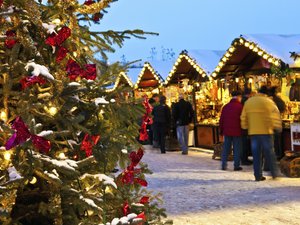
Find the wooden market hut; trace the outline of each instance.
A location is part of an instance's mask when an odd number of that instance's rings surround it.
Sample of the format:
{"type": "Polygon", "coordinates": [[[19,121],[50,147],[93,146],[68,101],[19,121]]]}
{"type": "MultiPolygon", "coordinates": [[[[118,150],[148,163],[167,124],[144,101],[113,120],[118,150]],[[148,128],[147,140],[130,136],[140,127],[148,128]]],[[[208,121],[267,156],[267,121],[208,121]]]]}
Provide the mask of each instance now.
{"type": "MultiPolygon", "coordinates": [[[[173,102],[177,101],[179,92],[184,92],[188,96],[188,100],[192,103],[195,110],[195,121],[194,132],[190,132],[190,145],[192,144],[198,147],[212,148],[214,144],[219,141],[219,136],[217,132],[216,125],[212,122],[207,121],[203,124],[202,116],[204,111],[207,112],[214,108],[213,103],[210,105],[211,102],[203,101],[200,97],[201,89],[204,88],[212,87],[210,75],[217,64],[220,58],[224,53],[224,51],[204,50],[183,50],[180,54],[168,76],[165,82],[167,99],[169,98],[173,102]]],[[[210,90],[206,91],[210,93],[210,90]]]]}
{"type": "Polygon", "coordinates": [[[151,98],[151,95],[155,93],[159,93],[164,81],[162,77],[153,67],[149,62],[145,62],[142,69],[140,71],[135,84],[134,87],[135,98],[140,98],[144,95],[146,95],[151,98]]]}
{"type": "MultiPolygon", "coordinates": [[[[300,60],[293,56],[293,52],[300,52],[300,35],[286,35],[264,34],[256,34],[254,35],[243,35],[233,40],[231,45],[223,56],[214,70],[212,76],[227,83],[227,85],[231,83],[231,87],[241,88],[243,91],[245,88],[258,89],[260,85],[264,85],[269,84],[278,86],[281,85],[281,97],[287,102],[288,108],[286,115],[284,115],[283,146],[283,150],[288,150],[293,149],[291,145],[291,139],[290,122],[290,118],[295,116],[293,114],[299,114],[299,102],[290,102],[289,93],[291,86],[291,81],[297,82],[294,84],[300,86],[300,60]],[[276,67],[280,74],[274,74],[276,70],[273,69],[276,67]]],[[[299,145],[295,148],[300,150],[299,145]]],[[[295,100],[299,101],[300,99],[295,100]]]]}
{"type": "Polygon", "coordinates": [[[115,90],[119,87],[128,87],[132,89],[134,88],[134,84],[133,83],[129,77],[126,73],[122,71],[117,77],[114,83],[111,87],[106,90],[109,92],[111,92],[115,90]]]}

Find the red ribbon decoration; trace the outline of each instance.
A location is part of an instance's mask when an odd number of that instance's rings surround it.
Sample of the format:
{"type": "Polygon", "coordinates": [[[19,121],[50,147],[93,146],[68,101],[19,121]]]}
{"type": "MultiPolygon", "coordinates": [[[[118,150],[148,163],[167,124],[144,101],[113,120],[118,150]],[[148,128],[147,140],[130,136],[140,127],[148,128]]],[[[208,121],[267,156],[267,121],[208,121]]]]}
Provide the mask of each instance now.
{"type": "Polygon", "coordinates": [[[137,183],[141,185],[142,186],[147,187],[148,185],[147,181],[139,178],[134,178],[134,183],[137,183]]]}
{"type": "Polygon", "coordinates": [[[56,33],[58,34],[54,33],[51,34],[46,38],[45,43],[48,45],[58,47],[58,51],[56,53],[56,62],[59,62],[65,58],[68,52],[68,49],[64,48],[66,47],[61,46],[65,40],[69,38],[71,35],[71,29],[65,26],[64,26],[56,33]]]}
{"type": "Polygon", "coordinates": [[[92,154],[92,148],[97,144],[100,139],[100,136],[98,135],[93,135],[85,134],[84,138],[81,144],[81,148],[80,149],[84,151],[85,151],[87,157],[91,156],[92,154]]]}
{"type": "Polygon", "coordinates": [[[98,23],[100,20],[101,18],[102,20],[103,14],[101,13],[95,13],[92,18],[95,23],[98,23]]]}
{"type": "Polygon", "coordinates": [[[62,61],[66,56],[69,51],[68,50],[68,49],[62,46],[61,46],[56,53],[56,62],[58,62],[58,63],[62,61]]]}
{"type": "Polygon", "coordinates": [[[144,221],[146,221],[146,216],[144,212],[140,213],[139,216],[138,214],[136,218],[139,218],[143,220],[144,221]]]}
{"type": "Polygon", "coordinates": [[[149,202],[149,197],[147,196],[143,196],[139,202],[139,203],[144,204],[150,203],[149,202]]]}
{"type": "Polygon", "coordinates": [[[131,162],[129,166],[124,170],[122,174],[120,174],[120,179],[123,184],[131,184],[136,183],[134,184],[139,184],[146,187],[148,185],[146,181],[142,179],[138,178],[135,178],[135,174],[137,174],[141,173],[141,169],[135,169],[135,168],[138,164],[142,158],[144,154],[144,152],[141,148],[136,152],[134,152],[134,151],[130,153],[129,157],[131,160],[131,162]]]}
{"type": "Polygon", "coordinates": [[[151,125],[153,122],[153,121],[150,115],[151,115],[152,109],[153,109],[148,100],[147,96],[144,97],[143,105],[146,111],[142,119],[142,124],[141,124],[139,140],[141,141],[145,141],[149,139],[148,138],[147,125],[151,125]]]}
{"type": "Polygon", "coordinates": [[[129,214],[130,210],[130,208],[128,202],[126,201],[123,205],[122,211],[123,211],[124,216],[127,216],[129,214]]]}
{"type": "Polygon", "coordinates": [[[22,84],[22,90],[23,90],[37,83],[41,85],[45,84],[47,82],[43,77],[39,76],[27,76],[29,77],[25,77],[20,80],[21,86],[22,84]]]}
{"type": "Polygon", "coordinates": [[[13,46],[17,43],[16,36],[16,35],[15,31],[11,30],[7,30],[9,31],[6,31],[6,36],[7,36],[5,40],[5,44],[6,48],[10,49],[14,47],[13,46]]]}
{"type": "Polygon", "coordinates": [[[94,64],[85,64],[84,67],[86,69],[82,69],[78,63],[71,59],[67,62],[66,69],[67,73],[70,80],[76,80],[79,76],[88,80],[95,80],[97,75],[96,69],[96,65],[94,64]]]}
{"type": "Polygon", "coordinates": [[[35,135],[31,134],[28,128],[24,122],[21,117],[18,116],[13,122],[11,127],[15,130],[15,133],[9,138],[5,144],[6,151],[16,146],[24,143],[29,139],[31,139],[33,144],[35,148],[39,150],[39,152],[46,153],[48,153],[51,147],[50,141],[42,137],[35,135]]]}
{"type": "Polygon", "coordinates": [[[88,5],[88,6],[95,3],[95,1],[91,0],[86,0],[84,3],[84,5],[88,5]]]}
{"type": "Polygon", "coordinates": [[[52,46],[61,46],[64,41],[69,37],[70,37],[71,33],[71,29],[65,26],[61,28],[57,33],[53,33],[48,36],[45,41],[46,44],[52,46]]]}
{"type": "Polygon", "coordinates": [[[130,153],[129,157],[131,160],[131,165],[134,167],[138,165],[138,164],[142,158],[144,154],[144,152],[140,147],[137,152],[133,151],[130,153]]]}

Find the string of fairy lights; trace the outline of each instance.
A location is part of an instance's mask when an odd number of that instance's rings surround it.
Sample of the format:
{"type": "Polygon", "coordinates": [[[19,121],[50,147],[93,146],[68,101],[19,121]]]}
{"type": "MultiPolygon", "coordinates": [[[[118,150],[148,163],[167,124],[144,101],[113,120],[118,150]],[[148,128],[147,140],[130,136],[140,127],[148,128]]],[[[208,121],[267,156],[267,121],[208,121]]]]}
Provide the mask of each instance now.
{"type": "MultiPolygon", "coordinates": [[[[244,46],[264,59],[269,63],[277,67],[281,66],[281,59],[280,59],[269,53],[258,44],[252,41],[246,39],[246,38],[242,36],[235,39],[222,57],[219,61],[213,72],[211,73],[206,72],[196,60],[192,58],[186,50],[182,51],[177,59],[174,64],[166,79],[164,81],[161,77],[149,62],[145,62],[143,67],[140,72],[138,76],[137,82],[133,85],[134,89],[138,88],[140,83],[143,79],[146,69],[148,69],[152,74],[155,80],[157,80],[159,84],[158,86],[168,86],[170,82],[174,76],[177,72],[179,67],[183,60],[185,60],[198,72],[199,76],[204,77],[208,77],[209,80],[216,79],[218,75],[222,69],[234,54],[239,46],[244,46]]],[[[118,83],[117,81],[115,86],[114,86],[113,90],[117,89],[118,83]]],[[[131,80],[126,76],[124,76],[127,80],[131,80]]]]}
{"type": "Polygon", "coordinates": [[[242,37],[235,39],[232,43],[232,44],[228,49],[219,62],[215,69],[212,73],[211,75],[215,78],[221,70],[226,64],[226,63],[230,58],[236,50],[238,46],[243,46],[250,49],[251,51],[255,53],[259,56],[266,60],[271,64],[278,67],[280,64],[281,60],[270,54],[256,43],[248,40],[243,37],[242,37]]]}
{"type": "Polygon", "coordinates": [[[108,92],[112,92],[116,90],[119,86],[122,78],[124,78],[128,85],[132,88],[134,88],[134,84],[133,83],[130,79],[125,73],[125,72],[122,71],[118,76],[115,82],[113,87],[109,89],[105,90],[108,92]]]}
{"type": "Polygon", "coordinates": [[[163,80],[160,75],[159,75],[157,71],[155,71],[155,70],[149,62],[145,62],[143,67],[140,73],[139,74],[136,84],[134,86],[135,89],[139,88],[139,85],[142,80],[146,70],[148,69],[151,73],[156,81],[158,82],[159,86],[162,86],[163,84],[163,80]]]}
{"type": "Polygon", "coordinates": [[[196,61],[196,60],[189,56],[187,51],[186,51],[181,52],[181,53],[173,66],[173,67],[165,81],[165,85],[169,85],[168,84],[172,79],[172,78],[176,72],[178,68],[178,67],[183,60],[186,60],[202,77],[208,76],[208,75],[200,66],[196,61]]]}

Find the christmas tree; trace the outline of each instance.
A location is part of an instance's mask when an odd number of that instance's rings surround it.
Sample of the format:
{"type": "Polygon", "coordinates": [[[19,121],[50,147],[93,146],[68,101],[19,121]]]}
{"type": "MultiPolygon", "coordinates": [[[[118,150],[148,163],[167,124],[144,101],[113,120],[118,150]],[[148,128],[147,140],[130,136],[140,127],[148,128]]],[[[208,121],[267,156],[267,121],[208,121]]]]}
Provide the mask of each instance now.
{"type": "Polygon", "coordinates": [[[143,38],[144,32],[140,30],[130,30],[122,32],[90,30],[93,23],[99,23],[107,9],[114,0],[88,0],[82,3],[75,0],[50,0],[46,1],[24,0],[0,0],[0,130],[0,224],[67,224],[162,224],[161,217],[165,215],[164,210],[158,207],[159,198],[148,193],[145,189],[147,185],[144,174],[150,172],[145,164],[140,162],[144,153],[136,142],[139,127],[136,122],[144,110],[132,100],[124,97],[125,90],[106,91],[105,87],[111,84],[123,68],[117,63],[112,65],[105,63],[106,53],[114,51],[112,44],[122,46],[125,39],[132,37],[143,38]],[[101,55],[101,60],[95,58],[95,54],[101,55]]]}

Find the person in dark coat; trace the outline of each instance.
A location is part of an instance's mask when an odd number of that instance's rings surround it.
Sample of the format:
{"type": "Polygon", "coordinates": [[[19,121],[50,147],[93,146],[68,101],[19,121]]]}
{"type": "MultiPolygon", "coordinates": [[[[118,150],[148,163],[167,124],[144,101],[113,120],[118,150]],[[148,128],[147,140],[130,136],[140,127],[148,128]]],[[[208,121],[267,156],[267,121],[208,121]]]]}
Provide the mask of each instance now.
{"type": "Polygon", "coordinates": [[[183,155],[187,155],[188,153],[188,141],[189,127],[189,123],[193,122],[194,112],[192,106],[189,102],[184,100],[184,95],[180,93],[179,98],[179,102],[178,102],[174,104],[173,112],[173,116],[176,127],[177,138],[179,142],[181,150],[183,155]]]}
{"type": "MultiPolygon", "coordinates": [[[[278,87],[275,86],[270,88],[269,93],[270,97],[272,98],[278,109],[281,114],[283,114],[286,110],[286,105],[285,103],[277,94],[278,87]]],[[[282,132],[275,132],[274,135],[274,147],[277,158],[280,159],[284,156],[283,146],[282,141],[282,132]]],[[[268,165],[266,165],[265,170],[269,170],[268,165]]],[[[267,162],[266,164],[268,164],[267,162]]]]}
{"type": "Polygon", "coordinates": [[[222,154],[222,170],[227,170],[227,159],[229,154],[231,150],[231,146],[233,145],[234,162],[234,170],[237,171],[242,170],[242,167],[240,167],[240,153],[242,146],[242,136],[241,121],[240,117],[242,112],[243,106],[241,103],[242,96],[240,92],[236,91],[232,92],[232,97],[231,101],[222,108],[221,116],[219,121],[220,131],[221,135],[224,135],[224,142],[222,154]]]}
{"type": "MultiPolygon", "coordinates": [[[[242,146],[240,154],[241,160],[241,164],[244,165],[252,165],[252,161],[248,160],[250,159],[248,158],[251,152],[251,143],[250,138],[247,131],[242,129],[242,146]]],[[[241,102],[243,106],[247,100],[251,97],[251,93],[252,93],[251,89],[247,88],[245,88],[242,98],[241,102]]]]}
{"type": "Polygon", "coordinates": [[[152,110],[153,118],[153,124],[154,128],[157,133],[156,133],[160,147],[161,153],[164,154],[166,153],[165,146],[165,140],[166,134],[170,125],[171,115],[169,107],[166,104],[166,98],[165,96],[161,96],[160,99],[160,104],[154,107],[153,112],[152,110]]]}
{"type": "MultiPolygon", "coordinates": [[[[147,125],[148,134],[149,138],[149,144],[153,146],[154,148],[158,148],[159,147],[157,137],[155,130],[153,126],[153,124],[149,125],[147,125]]],[[[153,108],[157,105],[159,105],[159,94],[153,94],[153,95],[149,100],[149,102],[153,108]]]]}

